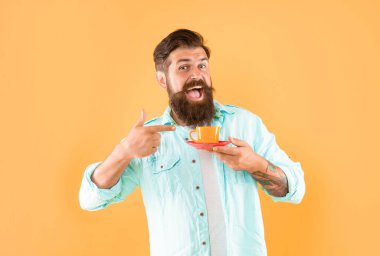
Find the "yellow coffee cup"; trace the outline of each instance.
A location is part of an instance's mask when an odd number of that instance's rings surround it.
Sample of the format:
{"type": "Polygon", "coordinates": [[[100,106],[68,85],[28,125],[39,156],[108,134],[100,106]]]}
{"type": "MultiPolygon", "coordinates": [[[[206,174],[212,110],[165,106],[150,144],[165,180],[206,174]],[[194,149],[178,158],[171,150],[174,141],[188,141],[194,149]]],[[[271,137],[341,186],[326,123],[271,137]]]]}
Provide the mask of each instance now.
{"type": "Polygon", "coordinates": [[[196,129],[194,130],[189,131],[189,137],[194,141],[197,143],[215,143],[219,142],[219,138],[220,128],[219,126],[202,126],[200,127],[196,127],[196,129]],[[197,135],[197,139],[196,139],[191,135],[194,133],[198,134],[197,135]]]}

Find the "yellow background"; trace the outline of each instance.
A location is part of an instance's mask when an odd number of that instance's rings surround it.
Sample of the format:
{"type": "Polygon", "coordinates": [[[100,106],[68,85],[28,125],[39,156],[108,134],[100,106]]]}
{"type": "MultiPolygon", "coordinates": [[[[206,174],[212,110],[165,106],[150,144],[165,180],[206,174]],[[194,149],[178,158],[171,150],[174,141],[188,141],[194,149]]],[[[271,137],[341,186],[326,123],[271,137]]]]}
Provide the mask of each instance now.
{"type": "Polygon", "coordinates": [[[78,193],[84,169],[90,163],[103,160],[126,134],[139,115],[139,110],[144,107],[149,118],[162,114],[167,104],[167,94],[156,85],[152,53],[157,43],[173,30],[184,27],[200,32],[211,48],[211,70],[217,98],[220,102],[240,105],[259,115],[276,137],[280,146],[295,160],[301,162],[305,173],[306,195],[301,205],[274,203],[261,192],[267,244],[269,255],[379,255],[379,219],[380,141],[379,130],[380,34],[379,1],[206,1],[126,1],[120,0],[84,1],[12,1],[0,0],[0,65],[1,169],[0,255],[149,255],[147,223],[140,191],[136,190],[126,201],[99,212],[89,212],[79,209],[78,193]]]}

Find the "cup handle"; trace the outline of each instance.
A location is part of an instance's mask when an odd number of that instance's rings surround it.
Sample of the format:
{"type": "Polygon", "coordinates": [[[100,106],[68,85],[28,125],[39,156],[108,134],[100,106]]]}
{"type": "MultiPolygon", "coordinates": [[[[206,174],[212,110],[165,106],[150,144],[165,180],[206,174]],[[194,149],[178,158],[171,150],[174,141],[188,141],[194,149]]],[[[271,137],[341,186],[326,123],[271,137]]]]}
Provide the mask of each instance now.
{"type": "Polygon", "coordinates": [[[192,130],[190,131],[189,132],[189,136],[191,140],[196,141],[198,141],[192,137],[192,133],[194,133],[195,132],[196,134],[196,130],[192,130]]]}

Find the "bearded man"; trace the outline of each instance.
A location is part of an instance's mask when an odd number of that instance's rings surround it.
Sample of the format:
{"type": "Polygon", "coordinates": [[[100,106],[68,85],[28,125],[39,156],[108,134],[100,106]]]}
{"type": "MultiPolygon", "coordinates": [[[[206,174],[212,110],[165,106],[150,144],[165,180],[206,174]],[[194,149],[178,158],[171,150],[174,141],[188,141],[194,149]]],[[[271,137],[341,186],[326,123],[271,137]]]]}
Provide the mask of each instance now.
{"type": "Polygon", "coordinates": [[[149,231],[151,255],[167,256],[174,255],[188,255],[237,256],[253,255],[262,256],[267,254],[262,217],[258,192],[258,182],[266,193],[275,201],[300,203],[305,193],[305,183],[300,163],[292,161],[288,156],[277,144],[274,135],[268,131],[260,118],[251,112],[238,106],[221,104],[212,97],[214,91],[210,74],[210,49],[204,45],[203,38],[199,33],[185,29],[180,29],[171,33],[158,44],[154,51],[154,59],[158,84],[167,91],[169,98],[169,105],[163,115],[146,122],[144,110],[128,134],[104,161],[91,164],[86,168],[79,195],[81,208],[88,210],[99,210],[124,200],[136,187],[140,186],[146,211],[149,231]],[[199,126],[220,126],[220,139],[230,141],[229,145],[215,146],[209,150],[199,150],[190,146],[188,142],[189,131],[199,126]]]}

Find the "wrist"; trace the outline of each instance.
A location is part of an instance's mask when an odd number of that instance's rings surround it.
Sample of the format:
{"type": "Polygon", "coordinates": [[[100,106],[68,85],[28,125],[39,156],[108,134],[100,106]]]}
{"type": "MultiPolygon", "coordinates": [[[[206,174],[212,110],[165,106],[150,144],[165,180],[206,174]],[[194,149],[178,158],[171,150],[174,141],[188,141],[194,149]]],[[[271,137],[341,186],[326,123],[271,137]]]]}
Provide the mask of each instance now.
{"type": "Polygon", "coordinates": [[[269,162],[264,158],[260,156],[258,160],[254,161],[257,163],[251,167],[249,171],[251,174],[259,172],[261,173],[265,173],[269,164],[269,162]]]}
{"type": "Polygon", "coordinates": [[[113,156],[116,161],[123,162],[130,162],[134,157],[130,154],[128,150],[126,150],[125,146],[121,144],[118,144],[114,149],[112,153],[113,156]]]}

